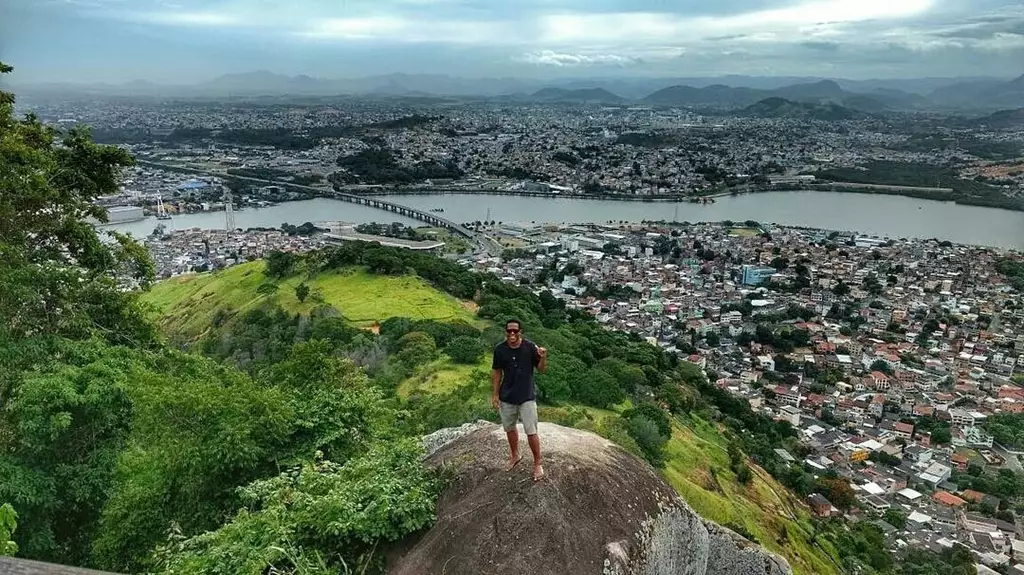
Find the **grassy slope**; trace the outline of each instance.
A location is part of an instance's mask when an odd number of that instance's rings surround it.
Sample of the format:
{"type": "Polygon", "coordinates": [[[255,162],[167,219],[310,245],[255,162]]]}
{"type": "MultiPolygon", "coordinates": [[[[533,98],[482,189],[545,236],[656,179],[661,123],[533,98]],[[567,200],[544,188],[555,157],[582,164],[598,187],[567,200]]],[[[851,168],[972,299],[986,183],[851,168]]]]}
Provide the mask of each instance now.
{"type": "MultiPolygon", "coordinates": [[[[824,575],[840,573],[826,552],[816,548],[811,541],[813,530],[809,511],[783,486],[759,467],[753,466],[754,479],[747,487],[739,483],[729,466],[726,439],[715,425],[693,417],[686,420],[677,418],[672,437],[667,445],[666,465],[663,474],[666,479],[701,516],[726,526],[741,526],[763,546],[787,558],[797,575],[824,575]]],[[[405,397],[416,391],[427,393],[446,393],[466,383],[475,372],[488,373],[490,358],[485,356],[479,365],[465,366],[452,364],[443,356],[419,370],[399,386],[399,394],[405,397]]],[[[586,411],[595,420],[615,413],[587,407],[586,411]]],[[[487,384],[482,382],[474,397],[485,398],[490,394],[487,384]]],[[[554,409],[541,406],[540,420],[547,420],[545,412],[554,409]]]]}
{"type": "MultiPolygon", "coordinates": [[[[193,338],[201,334],[210,326],[216,310],[225,308],[234,312],[245,311],[273,298],[288,312],[307,312],[319,304],[311,297],[301,304],[295,296],[294,289],[303,279],[298,276],[279,281],[277,293],[271,296],[257,293],[257,288],[268,280],[263,273],[264,262],[258,261],[235,266],[215,273],[181,276],[157,283],[143,299],[154,306],[162,328],[167,332],[193,338]]],[[[478,321],[468,307],[453,297],[441,293],[416,276],[377,276],[358,269],[319,274],[306,282],[314,293],[319,292],[324,302],[337,308],[347,320],[365,328],[390,317],[407,317],[415,319],[464,320],[474,323],[478,321]]]]}
{"type": "MultiPolygon", "coordinates": [[[[755,478],[748,487],[738,483],[729,467],[726,439],[715,426],[693,417],[685,421],[678,420],[667,448],[667,462],[663,475],[700,515],[726,526],[741,526],[767,548],[788,558],[796,573],[805,575],[839,573],[826,554],[808,542],[812,531],[808,511],[768,474],[754,466],[755,478]]],[[[209,326],[215,311],[222,307],[241,312],[273,297],[290,312],[307,311],[317,304],[308,301],[301,305],[293,294],[300,277],[283,280],[276,296],[261,296],[255,290],[266,281],[262,262],[252,262],[215,273],[180,277],[158,283],[144,298],[159,312],[161,326],[167,333],[196,337],[209,326]]],[[[357,269],[340,273],[324,274],[307,282],[311,288],[320,290],[326,303],[336,306],[348,320],[363,326],[394,316],[442,319],[460,319],[479,323],[467,306],[434,289],[416,277],[375,277],[357,269]]],[[[414,393],[447,393],[471,380],[480,382],[475,395],[484,400],[489,396],[488,379],[491,358],[485,354],[478,365],[456,365],[443,355],[400,384],[397,392],[405,398],[414,393]]],[[[612,411],[585,408],[593,419],[614,415],[612,411]]],[[[542,406],[541,419],[552,411],[542,406]]]]}

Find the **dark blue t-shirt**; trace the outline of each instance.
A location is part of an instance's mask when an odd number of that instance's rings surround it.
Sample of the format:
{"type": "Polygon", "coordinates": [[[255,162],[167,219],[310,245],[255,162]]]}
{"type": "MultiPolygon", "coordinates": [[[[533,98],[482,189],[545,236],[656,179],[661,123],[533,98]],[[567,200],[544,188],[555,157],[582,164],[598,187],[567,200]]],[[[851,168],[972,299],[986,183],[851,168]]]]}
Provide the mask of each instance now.
{"type": "Polygon", "coordinates": [[[526,402],[535,400],[534,368],[539,364],[540,358],[537,347],[533,342],[523,339],[518,348],[512,349],[505,340],[496,346],[493,354],[492,369],[502,370],[503,374],[499,391],[499,399],[506,403],[520,405],[526,402]]]}

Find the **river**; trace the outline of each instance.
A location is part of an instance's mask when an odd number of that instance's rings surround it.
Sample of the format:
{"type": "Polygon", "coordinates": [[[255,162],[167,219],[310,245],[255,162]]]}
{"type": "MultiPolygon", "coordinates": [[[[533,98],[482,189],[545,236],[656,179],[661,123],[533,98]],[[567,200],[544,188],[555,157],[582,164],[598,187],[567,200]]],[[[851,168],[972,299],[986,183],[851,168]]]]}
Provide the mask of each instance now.
{"type": "MultiPolygon", "coordinates": [[[[715,204],[566,199],[495,195],[454,194],[434,195],[388,195],[386,201],[422,209],[443,208],[443,217],[459,222],[484,220],[489,213],[492,220],[510,222],[584,223],[589,222],[660,220],[698,221],[747,220],[861,233],[894,238],[938,238],[958,243],[1024,250],[1024,212],[977,207],[895,196],[831,192],[795,191],[791,192],[768,192],[718,198],[715,204]]],[[[237,227],[279,227],[282,223],[301,224],[307,221],[388,222],[419,223],[389,212],[330,199],[314,199],[287,203],[267,208],[239,210],[235,215],[237,227]]],[[[217,228],[224,226],[224,212],[180,215],[167,222],[172,230],[194,227],[217,228]]],[[[142,236],[151,232],[158,221],[150,219],[108,227],[142,236]]]]}

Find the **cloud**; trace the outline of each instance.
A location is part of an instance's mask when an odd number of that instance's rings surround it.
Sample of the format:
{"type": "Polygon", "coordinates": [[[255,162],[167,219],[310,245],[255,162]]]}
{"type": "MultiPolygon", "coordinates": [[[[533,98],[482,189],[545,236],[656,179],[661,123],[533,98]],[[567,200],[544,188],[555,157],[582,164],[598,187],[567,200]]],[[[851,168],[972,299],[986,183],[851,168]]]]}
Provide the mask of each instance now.
{"type": "Polygon", "coordinates": [[[597,64],[623,66],[642,63],[640,59],[613,54],[589,54],[557,52],[550,50],[537,51],[520,56],[519,60],[532,64],[557,67],[593,65],[597,64]]]}
{"type": "Polygon", "coordinates": [[[1,0],[36,14],[41,27],[35,33],[6,34],[5,43],[35,62],[59,50],[63,56],[48,56],[52,70],[73,68],[67,61],[88,61],[89,54],[106,69],[115,70],[137,58],[159,37],[169,48],[155,56],[173,63],[175,55],[194,50],[212,54],[208,66],[222,65],[226,71],[245,71],[255,55],[282,61],[278,71],[302,70],[315,76],[343,68],[460,74],[593,74],[605,69],[623,75],[760,74],[805,75],[828,69],[834,75],[945,75],[991,73],[1019,75],[1024,59],[1024,6],[1020,0],[689,0],[677,2],[655,0],[343,0],[1,0]],[[47,23],[63,20],[70,35],[46,33],[47,23]],[[44,44],[45,36],[81,40],[44,44]],[[105,48],[102,56],[89,50],[96,41],[105,48]],[[90,37],[88,30],[105,30],[90,37]]]}
{"type": "Polygon", "coordinates": [[[841,46],[838,42],[816,41],[805,41],[800,43],[801,46],[812,50],[826,52],[834,52],[839,50],[841,46]]]}
{"type": "Polygon", "coordinates": [[[219,27],[239,26],[245,23],[234,15],[211,12],[167,11],[165,12],[151,12],[127,13],[121,16],[125,19],[145,23],[168,25],[219,27]]]}

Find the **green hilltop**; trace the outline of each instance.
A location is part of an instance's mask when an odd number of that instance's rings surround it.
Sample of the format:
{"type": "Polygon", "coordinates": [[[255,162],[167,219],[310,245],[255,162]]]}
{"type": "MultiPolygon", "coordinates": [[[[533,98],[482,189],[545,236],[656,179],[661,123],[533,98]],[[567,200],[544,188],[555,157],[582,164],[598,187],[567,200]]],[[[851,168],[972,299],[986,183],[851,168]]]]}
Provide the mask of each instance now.
{"type": "MultiPolygon", "coordinates": [[[[355,331],[367,332],[376,325],[385,339],[397,323],[429,322],[428,332],[442,330],[444,324],[457,325],[474,336],[479,351],[475,358],[456,362],[445,352],[443,336],[433,338],[440,351],[392,381],[397,396],[412,410],[420,412],[427,425],[415,431],[424,433],[478,419],[496,419],[489,405],[489,346],[502,337],[492,322],[473,314],[480,302],[459,299],[438,289],[412,271],[398,275],[379,275],[360,265],[317,271],[297,269],[285,277],[267,277],[265,261],[255,261],[216,272],[172,278],[156,284],[142,299],[151,305],[163,332],[175,342],[239,339],[249,312],[279,309],[291,317],[315,314],[316,308],[333,307],[355,331]],[[303,282],[317,295],[299,303],[294,288],[303,282]]],[[[841,573],[827,543],[815,542],[815,529],[808,509],[773,477],[744,458],[743,468],[750,474],[744,483],[738,477],[739,467],[730,460],[728,430],[695,413],[679,413],[670,419],[670,429],[660,450],[663,475],[694,509],[704,517],[727,526],[788,559],[797,574],[841,573]]],[[[559,400],[547,399],[540,408],[541,419],[597,432],[642,456],[648,456],[629,432],[627,414],[633,406],[629,397],[611,397],[611,403],[598,407],[570,396],[559,400]]],[[[553,366],[563,355],[563,341],[541,321],[527,331],[528,336],[553,349],[553,366]]],[[[219,359],[237,358],[237,348],[212,352],[219,359]]],[[[690,378],[705,378],[697,367],[683,368],[690,378]]],[[[688,383],[680,388],[687,397],[698,394],[688,383]]],[[[525,308],[511,312],[526,317],[532,314],[525,308]]],[[[543,395],[548,376],[538,377],[543,395]]],[[[633,342],[635,346],[655,352],[648,344],[633,342]]]]}

